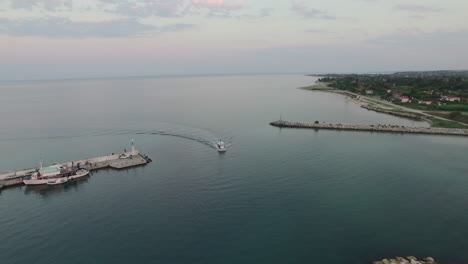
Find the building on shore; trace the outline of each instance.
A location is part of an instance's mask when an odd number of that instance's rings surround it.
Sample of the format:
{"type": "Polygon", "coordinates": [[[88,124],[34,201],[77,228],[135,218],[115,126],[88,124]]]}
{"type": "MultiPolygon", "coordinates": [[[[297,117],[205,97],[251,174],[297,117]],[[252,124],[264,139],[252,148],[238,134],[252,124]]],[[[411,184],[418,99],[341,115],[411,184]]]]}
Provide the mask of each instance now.
{"type": "Polygon", "coordinates": [[[395,92],[393,95],[394,98],[400,99],[403,95],[403,93],[401,92],[395,92]]]}
{"type": "Polygon", "coordinates": [[[456,96],[442,96],[442,100],[448,101],[450,102],[461,101],[460,97],[456,96]]]}

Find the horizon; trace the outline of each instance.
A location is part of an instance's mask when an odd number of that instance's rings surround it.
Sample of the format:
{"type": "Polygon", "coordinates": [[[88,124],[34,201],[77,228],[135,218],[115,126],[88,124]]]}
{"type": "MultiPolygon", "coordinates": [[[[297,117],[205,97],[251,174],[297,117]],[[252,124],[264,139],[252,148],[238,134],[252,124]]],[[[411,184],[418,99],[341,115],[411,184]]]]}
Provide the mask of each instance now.
{"type": "Polygon", "coordinates": [[[221,73],[213,74],[209,73],[205,74],[189,74],[157,75],[140,75],[102,76],[90,77],[82,76],[84,77],[61,78],[26,79],[12,79],[0,80],[0,83],[16,82],[53,81],[57,81],[100,80],[123,79],[143,79],[148,78],[148,79],[171,78],[186,78],[209,77],[238,76],[259,76],[266,75],[264,76],[273,75],[299,75],[315,77],[322,75],[334,74],[338,74],[342,75],[351,74],[363,75],[370,74],[391,74],[403,72],[463,72],[468,71],[468,69],[440,69],[436,70],[429,70],[395,71],[382,71],[374,72],[370,71],[358,72],[313,72],[309,73],[301,72],[268,72],[260,73],[262,72],[242,73],[221,73]]]}
{"type": "Polygon", "coordinates": [[[415,71],[432,71],[442,69],[467,69],[468,30],[463,10],[468,9],[468,3],[459,1],[440,2],[435,0],[429,0],[422,3],[417,0],[384,2],[378,0],[290,1],[274,2],[263,0],[252,2],[241,0],[91,0],[85,1],[71,0],[0,0],[0,54],[2,55],[0,81],[114,78],[132,76],[181,76],[298,73],[331,73],[415,71]]]}

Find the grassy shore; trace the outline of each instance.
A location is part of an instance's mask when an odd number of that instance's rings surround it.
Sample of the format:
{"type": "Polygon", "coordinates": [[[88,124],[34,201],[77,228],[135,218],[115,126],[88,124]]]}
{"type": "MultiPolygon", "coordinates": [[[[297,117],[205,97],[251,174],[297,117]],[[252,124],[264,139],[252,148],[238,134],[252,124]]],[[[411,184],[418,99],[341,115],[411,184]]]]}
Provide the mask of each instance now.
{"type": "Polygon", "coordinates": [[[425,113],[443,118],[452,120],[458,122],[466,124],[468,124],[468,113],[466,112],[443,112],[437,111],[439,112],[425,112],[425,113]]]}
{"type": "Polygon", "coordinates": [[[440,119],[436,118],[427,118],[432,122],[432,126],[436,127],[449,128],[457,128],[468,129],[468,126],[466,125],[461,124],[455,121],[445,120],[440,119]]]}

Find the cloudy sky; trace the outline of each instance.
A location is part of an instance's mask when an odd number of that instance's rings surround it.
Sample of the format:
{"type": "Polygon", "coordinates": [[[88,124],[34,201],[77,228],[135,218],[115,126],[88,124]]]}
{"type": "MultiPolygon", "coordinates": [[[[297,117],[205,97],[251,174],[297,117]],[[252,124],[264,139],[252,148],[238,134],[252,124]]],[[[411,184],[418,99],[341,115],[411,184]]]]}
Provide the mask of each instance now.
{"type": "Polygon", "coordinates": [[[258,73],[368,72],[407,70],[468,69],[468,1],[463,0],[221,0],[0,0],[0,80],[27,79],[47,79],[155,75],[176,75],[258,73]]]}

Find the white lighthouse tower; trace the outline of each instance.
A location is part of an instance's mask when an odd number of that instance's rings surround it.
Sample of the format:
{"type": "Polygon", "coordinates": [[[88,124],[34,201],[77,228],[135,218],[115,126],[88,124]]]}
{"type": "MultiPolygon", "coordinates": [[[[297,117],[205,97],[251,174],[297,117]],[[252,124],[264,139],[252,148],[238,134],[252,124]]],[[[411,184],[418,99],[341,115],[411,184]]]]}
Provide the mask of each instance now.
{"type": "Polygon", "coordinates": [[[134,145],[134,140],[132,137],[131,142],[131,155],[134,156],[132,155],[137,155],[138,153],[135,148],[134,145]]]}

